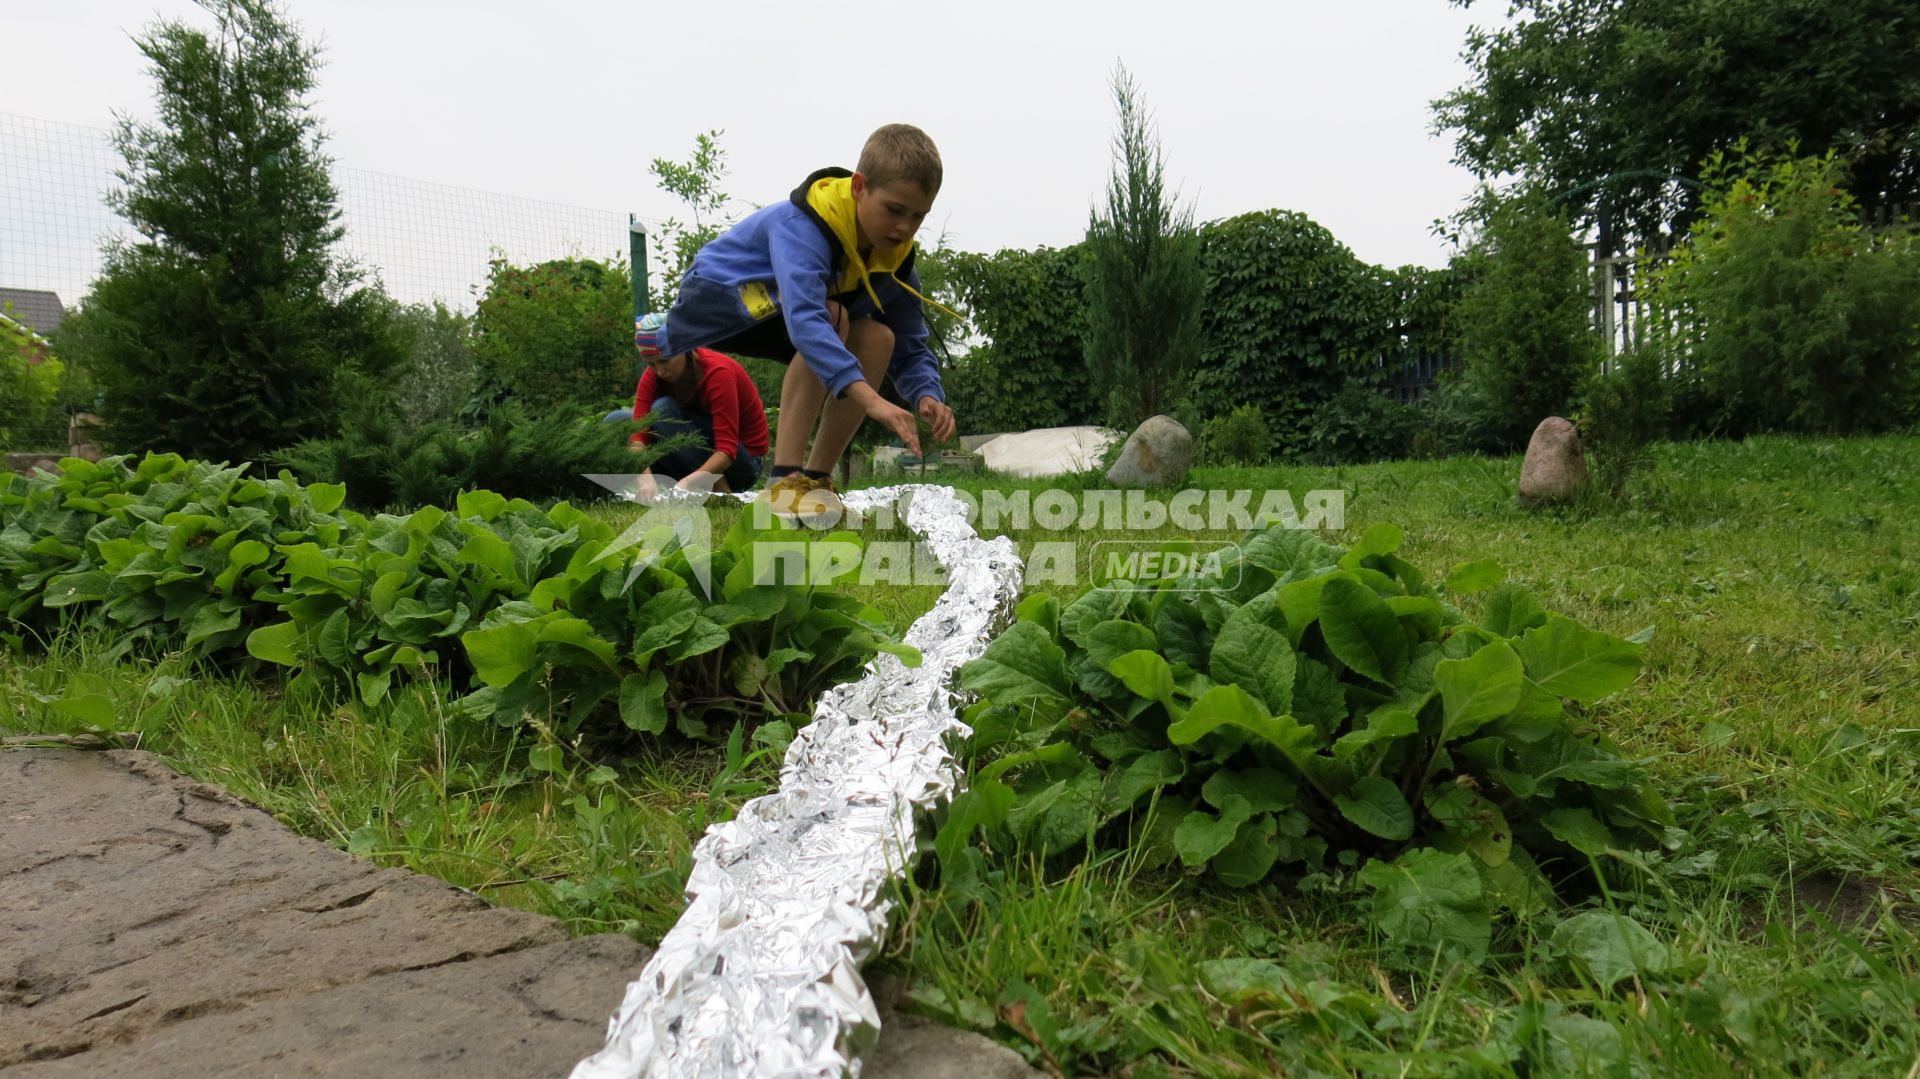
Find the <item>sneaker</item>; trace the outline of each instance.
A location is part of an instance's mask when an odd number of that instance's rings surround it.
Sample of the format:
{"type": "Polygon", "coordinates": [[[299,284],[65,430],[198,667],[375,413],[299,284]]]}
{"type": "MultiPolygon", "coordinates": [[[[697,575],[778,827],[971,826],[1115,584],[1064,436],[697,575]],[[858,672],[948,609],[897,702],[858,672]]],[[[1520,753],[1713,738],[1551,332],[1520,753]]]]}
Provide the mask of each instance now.
{"type": "Polygon", "coordinates": [[[811,479],[798,472],[793,472],[771,480],[768,485],[754,501],[765,506],[774,514],[791,520],[798,496],[811,489],[811,479]]]}
{"type": "Polygon", "coordinates": [[[795,471],[771,482],[762,497],[768,509],[774,516],[815,527],[831,527],[835,525],[856,526],[859,522],[858,516],[847,509],[829,478],[816,479],[795,471]]]}

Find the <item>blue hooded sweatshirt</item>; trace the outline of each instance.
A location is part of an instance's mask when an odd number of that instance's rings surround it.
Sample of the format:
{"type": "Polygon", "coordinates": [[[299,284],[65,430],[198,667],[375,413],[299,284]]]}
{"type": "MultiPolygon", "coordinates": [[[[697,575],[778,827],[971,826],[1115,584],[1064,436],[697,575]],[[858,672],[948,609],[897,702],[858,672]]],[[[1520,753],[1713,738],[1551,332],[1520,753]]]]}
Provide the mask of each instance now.
{"type": "Polygon", "coordinates": [[[911,242],[890,253],[874,252],[864,261],[858,253],[848,170],[827,168],[810,176],[787,200],[758,210],[700,249],[656,338],[663,353],[674,354],[701,347],[723,347],[727,339],[749,332],[773,317],[783,317],[787,338],[836,398],[864,376],[857,360],[839,338],[825,306],[829,298],[842,304],[852,318],[871,317],[889,327],[896,336],[888,373],[902,399],[913,409],[923,396],[945,401],[936,359],[930,350],[911,242]]]}

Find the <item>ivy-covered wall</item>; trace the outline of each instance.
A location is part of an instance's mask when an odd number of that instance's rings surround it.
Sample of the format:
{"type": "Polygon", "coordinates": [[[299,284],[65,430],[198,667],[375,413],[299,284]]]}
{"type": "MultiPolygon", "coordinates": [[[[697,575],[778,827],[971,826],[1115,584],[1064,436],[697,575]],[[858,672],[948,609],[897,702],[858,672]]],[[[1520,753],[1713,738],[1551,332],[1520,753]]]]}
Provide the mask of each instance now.
{"type": "MultiPolygon", "coordinates": [[[[1446,315],[1456,291],[1451,272],[1412,267],[1390,270],[1361,261],[1326,229],[1297,212],[1270,210],[1205,224],[1201,229],[1207,288],[1202,352],[1184,418],[1197,421],[1227,414],[1240,405],[1257,405],[1274,430],[1274,448],[1284,456],[1307,452],[1313,424],[1351,382],[1378,387],[1414,357],[1446,347],[1446,315]]],[[[1080,245],[1065,248],[950,255],[952,293],[969,311],[973,331],[986,340],[960,358],[947,375],[948,391],[965,432],[983,432],[1099,422],[1109,387],[1092,386],[1082,346],[1087,312],[1082,301],[1087,263],[1080,245]]]]}

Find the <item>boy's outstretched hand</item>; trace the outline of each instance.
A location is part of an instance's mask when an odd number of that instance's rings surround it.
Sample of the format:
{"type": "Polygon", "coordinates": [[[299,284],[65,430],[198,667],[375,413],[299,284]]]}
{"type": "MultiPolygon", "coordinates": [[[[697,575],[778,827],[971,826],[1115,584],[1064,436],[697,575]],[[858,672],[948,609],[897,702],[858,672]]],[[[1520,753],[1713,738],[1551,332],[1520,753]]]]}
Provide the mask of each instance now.
{"type": "Polygon", "coordinates": [[[901,439],[906,448],[916,456],[921,456],[917,425],[913,414],[874,394],[866,406],[867,415],[885,426],[901,439]]]}
{"type": "Polygon", "coordinates": [[[956,421],[952,410],[942,402],[930,396],[923,396],[918,403],[918,416],[929,423],[935,440],[943,443],[953,439],[956,429],[956,421]]]}

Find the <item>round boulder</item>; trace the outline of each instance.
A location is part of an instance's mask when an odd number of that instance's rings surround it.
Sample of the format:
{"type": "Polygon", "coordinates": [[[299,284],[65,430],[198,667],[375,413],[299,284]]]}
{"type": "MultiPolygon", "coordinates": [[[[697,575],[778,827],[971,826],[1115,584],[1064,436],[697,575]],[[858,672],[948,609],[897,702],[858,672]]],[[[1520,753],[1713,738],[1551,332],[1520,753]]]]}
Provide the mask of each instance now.
{"type": "Polygon", "coordinates": [[[1531,436],[1522,467],[1518,488],[1519,502],[1529,507],[1572,501],[1588,487],[1590,476],[1578,430],[1573,423],[1564,418],[1553,416],[1542,421],[1531,436]]]}
{"type": "Polygon", "coordinates": [[[1185,479],[1193,461],[1193,438],[1185,427],[1168,416],[1157,415],[1147,419],[1128,437],[1116,461],[1106,474],[1107,481],[1117,486],[1134,488],[1179,486],[1185,479]]]}

